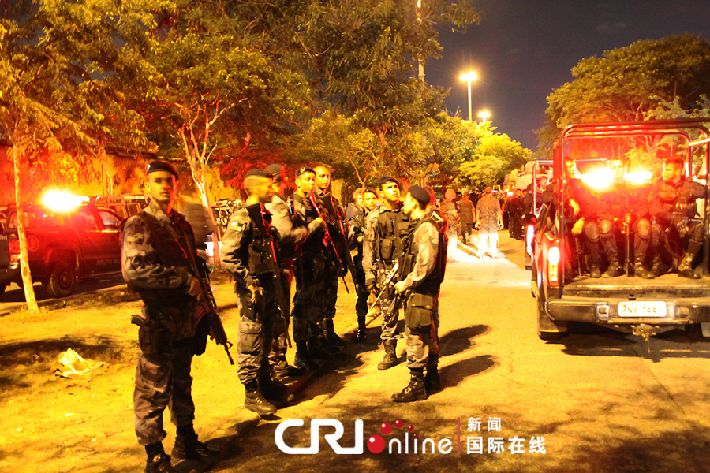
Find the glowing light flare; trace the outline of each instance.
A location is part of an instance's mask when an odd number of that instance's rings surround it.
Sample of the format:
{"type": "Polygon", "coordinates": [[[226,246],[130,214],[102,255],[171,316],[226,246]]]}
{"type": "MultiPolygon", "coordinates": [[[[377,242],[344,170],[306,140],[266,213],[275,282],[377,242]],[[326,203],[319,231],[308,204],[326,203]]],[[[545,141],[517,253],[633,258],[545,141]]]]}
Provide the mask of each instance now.
{"type": "Polygon", "coordinates": [[[47,190],[41,198],[42,205],[49,210],[60,213],[68,213],[73,211],[79,207],[82,203],[86,201],[86,197],[78,196],[68,191],[58,190],[47,190]]]}
{"type": "Polygon", "coordinates": [[[581,174],[580,177],[581,181],[589,188],[596,191],[604,191],[608,190],[613,186],[615,179],[615,174],[613,170],[609,168],[600,168],[581,174]]]}
{"type": "Polygon", "coordinates": [[[548,264],[556,266],[559,265],[560,259],[560,251],[558,246],[551,246],[548,250],[547,256],[548,260],[548,264]]]}
{"type": "Polygon", "coordinates": [[[459,79],[464,82],[472,82],[478,80],[478,73],[475,71],[467,71],[460,74],[459,79]]]}
{"type": "Polygon", "coordinates": [[[637,170],[624,173],[624,180],[629,184],[641,186],[649,183],[653,178],[653,172],[646,170],[637,170]]]}

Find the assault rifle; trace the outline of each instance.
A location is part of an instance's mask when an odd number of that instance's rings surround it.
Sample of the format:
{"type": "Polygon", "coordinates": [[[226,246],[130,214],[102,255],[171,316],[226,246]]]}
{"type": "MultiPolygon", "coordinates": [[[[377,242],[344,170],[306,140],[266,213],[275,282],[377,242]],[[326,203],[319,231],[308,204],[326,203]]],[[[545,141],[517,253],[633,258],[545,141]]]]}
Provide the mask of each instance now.
{"type": "Polygon", "coordinates": [[[205,260],[200,257],[195,257],[198,268],[198,278],[200,282],[201,290],[201,296],[197,304],[197,320],[204,318],[208,326],[210,335],[217,345],[222,345],[225,351],[231,365],[235,365],[229,349],[234,345],[228,339],[222,323],[217,311],[216,301],[212,292],[211,287],[208,268],[205,260]]]}
{"type": "MultiPolygon", "coordinates": [[[[314,192],[309,195],[309,200],[320,218],[324,221],[325,225],[323,226],[325,235],[325,244],[333,253],[339,268],[343,268],[343,260],[338,251],[329,229],[327,218],[325,218],[321,209],[317,202],[317,199],[314,192]]],[[[354,278],[355,272],[354,264],[350,255],[346,250],[346,258],[345,262],[346,266],[353,276],[354,278]]],[[[346,281],[344,275],[339,275],[345,287],[347,293],[349,293],[349,289],[346,281]]],[[[347,237],[343,235],[343,239],[347,237]]]]}
{"type": "MultiPolygon", "coordinates": [[[[397,293],[394,288],[396,283],[402,279],[403,271],[400,271],[401,267],[398,260],[387,274],[381,288],[372,304],[368,305],[368,313],[371,313],[376,306],[378,302],[382,299],[385,294],[393,292],[394,296],[392,302],[392,310],[395,311],[402,305],[411,291],[408,290],[401,293],[397,293]]],[[[366,322],[368,326],[380,313],[376,313],[371,319],[366,322]]]]}

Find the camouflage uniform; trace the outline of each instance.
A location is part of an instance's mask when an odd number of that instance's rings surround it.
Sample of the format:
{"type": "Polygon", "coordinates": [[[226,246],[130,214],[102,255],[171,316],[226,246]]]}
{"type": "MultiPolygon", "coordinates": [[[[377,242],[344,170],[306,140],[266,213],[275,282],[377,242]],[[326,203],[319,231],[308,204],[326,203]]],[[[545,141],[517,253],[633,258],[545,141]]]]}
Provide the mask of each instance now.
{"type": "Polygon", "coordinates": [[[676,230],[680,238],[688,241],[688,246],[678,267],[679,275],[689,277],[698,277],[693,271],[693,264],[702,251],[704,244],[704,235],[702,219],[696,218],[697,210],[697,199],[705,198],[706,188],[700,183],[688,180],[682,180],[678,182],[661,182],[658,189],[658,197],[651,206],[651,211],[662,228],[672,227],[676,230]]]}
{"type": "Polygon", "coordinates": [[[271,215],[262,204],[257,203],[235,211],[230,217],[227,229],[222,240],[221,256],[226,268],[235,276],[235,292],[238,297],[240,312],[238,352],[238,377],[248,390],[253,390],[256,382],[271,378],[268,356],[270,351],[276,324],[282,324],[274,285],[278,283],[277,253],[274,243],[278,237],[276,229],[271,226],[271,215]],[[249,286],[257,286],[255,301],[249,286]]]}
{"type": "Polygon", "coordinates": [[[195,301],[187,292],[187,286],[196,267],[194,259],[196,254],[194,237],[190,226],[182,215],[173,211],[167,216],[154,201],[140,213],[127,220],[122,233],[122,274],[129,287],[139,292],[144,303],[144,317],[140,320],[139,337],[140,351],[136,373],[136,383],[134,393],[135,429],[140,444],[147,445],[162,441],[166,434],[163,427],[163,411],[168,405],[171,411],[171,420],[178,428],[192,425],[195,410],[191,394],[192,379],[190,374],[196,326],[195,301]]]}
{"type": "Polygon", "coordinates": [[[322,293],[323,309],[321,330],[330,338],[334,335],[333,320],[335,315],[338,292],[338,278],[347,272],[346,260],[350,256],[343,224],[344,215],[339,203],[329,192],[318,197],[318,205],[323,215],[323,220],[327,223],[329,232],[333,242],[327,247],[325,269],[322,276],[322,293]],[[332,247],[335,246],[335,252],[332,247]]]}
{"type": "MultiPolygon", "coordinates": [[[[410,223],[409,218],[400,209],[390,210],[384,207],[380,207],[367,214],[365,234],[363,245],[363,266],[367,284],[371,285],[376,281],[378,286],[381,287],[388,274],[401,254],[402,248],[402,239],[407,233],[410,223]]],[[[398,308],[394,306],[394,292],[390,290],[380,298],[382,315],[382,328],[381,339],[386,344],[396,343],[397,334],[398,308]]]]}
{"type": "Polygon", "coordinates": [[[349,249],[353,249],[357,250],[357,254],[353,258],[355,272],[353,278],[357,294],[356,313],[359,330],[365,330],[365,319],[368,309],[368,300],[369,292],[367,288],[365,274],[363,266],[363,246],[365,227],[365,210],[354,205],[349,206],[346,215],[349,231],[348,239],[349,245],[349,249]]]}
{"type": "Polygon", "coordinates": [[[445,231],[446,223],[436,212],[429,212],[420,220],[412,224],[410,231],[403,244],[403,253],[400,259],[400,265],[402,269],[401,278],[407,291],[412,291],[405,303],[405,326],[407,357],[407,367],[412,368],[436,371],[439,357],[439,340],[438,336],[439,314],[438,307],[439,289],[444,277],[447,259],[447,237],[445,231]]]}
{"type": "Polygon", "coordinates": [[[293,302],[293,332],[294,340],[298,345],[313,339],[319,334],[319,323],[322,317],[322,288],[321,284],[326,265],[323,229],[312,229],[311,224],[319,216],[308,198],[303,198],[294,193],[293,200],[293,208],[294,218],[298,218],[308,226],[309,230],[308,236],[300,246],[296,260],[296,291],[293,302]]]}
{"type": "MultiPolygon", "coordinates": [[[[287,306],[283,308],[284,313],[290,313],[290,289],[294,274],[294,262],[298,246],[308,233],[305,223],[297,216],[293,214],[287,202],[279,195],[273,195],[271,203],[265,205],[272,216],[271,224],[278,231],[279,239],[279,261],[280,279],[287,306]]],[[[288,329],[290,318],[283,324],[277,324],[278,330],[273,334],[274,336],[270,359],[272,365],[285,364],[286,360],[288,329]]]]}

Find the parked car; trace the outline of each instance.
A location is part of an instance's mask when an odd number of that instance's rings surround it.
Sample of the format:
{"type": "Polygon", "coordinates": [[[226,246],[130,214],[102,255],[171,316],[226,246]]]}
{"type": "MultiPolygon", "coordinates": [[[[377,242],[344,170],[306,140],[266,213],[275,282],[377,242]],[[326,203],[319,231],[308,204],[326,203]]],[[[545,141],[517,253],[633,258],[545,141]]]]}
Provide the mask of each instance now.
{"type": "MultiPolygon", "coordinates": [[[[90,203],[79,206],[73,211],[65,213],[53,212],[42,206],[29,206],[22,211],[20,215],[24,222],[27,241],[29,266],[34,280],[42,283],[52,297],[65,297],[73,292],[77,282],[81,279],[109,273],[118,273],[120,269],[120,229],[122,221],[121,217],[113,211],[90,203]]],[[[17,230],[17,210],[14,205],[9,205],[2,223],[3,230],[0,236],[0,295],[10,283],[22,284],[20,273],[20,247],[17,230]]]]}

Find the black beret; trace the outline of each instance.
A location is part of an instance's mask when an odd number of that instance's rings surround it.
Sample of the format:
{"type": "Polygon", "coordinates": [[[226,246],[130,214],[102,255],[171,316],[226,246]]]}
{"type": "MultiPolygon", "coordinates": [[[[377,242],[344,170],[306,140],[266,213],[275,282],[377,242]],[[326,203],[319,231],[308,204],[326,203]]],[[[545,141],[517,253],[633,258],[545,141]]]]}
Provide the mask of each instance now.
{"type": "Polygon", "coordinates": [[[380,187],[385,184],[389,182],[393,182],[400,186],[400,184],[398,180],[393,177],[389,176],[381,176],[378,181],[378,184],[380,187]]]}
{"type": "Polygon", "coordinates": [[[428,205],[432,201],[432,197],[429,191],[421,186],[415,185],[411,185],[408,190],[408,193],[416,200],[420,203],[424,205],[428,205]]]}
{"type": "Polygon", "coordinates": [[[169,173],[173,175],[177,181],[178,177],[178,174],[174,167],[169,163],[165,161],[159,160],[154,160],[149,163],[147,169],[147,174],[160,171],[164,171],[169,173]]]}
{"type": "Polygon", "coordinates": [[[272,178],[272,175],[263,169],[256,168],[252,168],[247,172],[246,177],[255,177],[272,178]]]}
{"type": "Polygon", "coordinates": [[[314,169],[309,167],[301,167],[296,170],[295,175],[297,177],[305,173],[309,173],[316,174],[314,169]]]}

